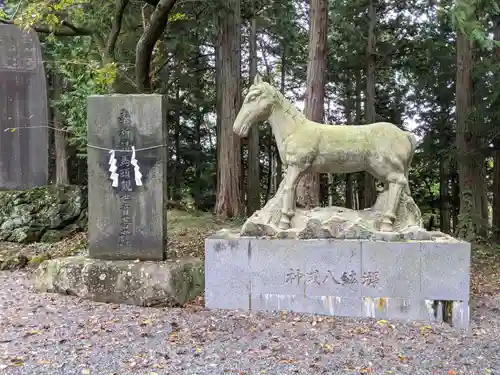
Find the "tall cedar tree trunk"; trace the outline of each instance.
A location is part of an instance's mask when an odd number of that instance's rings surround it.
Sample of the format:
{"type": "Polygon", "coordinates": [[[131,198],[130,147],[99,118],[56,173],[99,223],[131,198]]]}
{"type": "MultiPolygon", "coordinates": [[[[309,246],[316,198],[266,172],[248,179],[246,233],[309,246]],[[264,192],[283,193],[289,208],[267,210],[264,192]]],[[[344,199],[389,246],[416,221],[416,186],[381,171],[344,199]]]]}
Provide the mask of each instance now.
{"type": "MultiPolygon", "coordinates": [[[[500,144],[499,140],[494,140],[493,169],[493,187],[492,232],[492,241],[497,244],[500,244],[500,144]]],[[[494,16],[494,38],[496,42],[500,41],[500,16],[494,16]]],[[[495,114],[496,124],[498,124],[500,120],[500,103],[495,103],[494,109],[498,112],[495,114]]],[[[500,47],[495,47],[495,54],[496,58],[500,63],[500,47]]],[[[498,72],[495,77],[495,88],[500,84],[500,75],[498,72]]]]}
{"type": "MultiPolygon", "coordinates": [[[[248,166],[247,189],[247,216],[251,216],[256,211],[260,208],[261,199],[260,196],[260,166],[259,147],[260,129],[259,124],[255,124],[250,131],[248,141],[248,166]]],[[[250,41],[250,70],[249,74],[250,78],[250,84],[252,84],[257,72],[257,19],[255,15],[251,20],[250,41]]]]}
{"type": "MultiPolygon", "coordinates": [[[[203,105],[204,99],[203,84],[204,86],[203,71],[198,67],[201,65],[198,57],[196,62],[197,68],[195,74],[196,84],[194,88],[194,96],[197,104],[196,108],[195,123],[195,140],[196,154],[194,159],[195,175],[195,184],[193,190],[193,194],[196,206],[199,209],[201,205],[202,196],[201,179],[202,161],[203,155],[201,141],[201,129],[203,125],[204,119],[203,105]]],[[[199,41],[199,33],[197,28],[195,34],[195,39],[199,41]]],[[[201,51],[199,50],[199,55],[201,56],[201,51]]]]}
{"type": "MultiPolygon", "coordinates": [[[[352,209],[354,208],[353,183],[353,174],[346,174],[345,197],[345,207],[352,209]]],[[[347,96],[345,104],[346,120],[348,125],[353,125],[352,113],[353,109],[353,105],[352,94],[351,90],[350,83],[347,83],[348,87],[346,91],[346,96],[347,96]]],[[[355,79],[355,92],[356,118],[358,115],[358,96],[360,96],[360,73],[357,69],[355,79]]]]}
{"type": "MultiPolygon", "coordinates": [[[[328,4],[327,0],[310,0],[309,21],[309,57],[307,69],[307,80],[305,110],[305,116],[310,120],[321,123],[323,122],[326,79],[327,59],[327,37],[328,15],[328,4]]],[[[299,205],[308,208],[319,206],[319,174],[311,172],[309,172],[300,179],[297,189],[297,200],[299,205]]]]}
{"type": "Polygon", "coordinates": [[[460,207],[460,192],[459,181],[457,167],[455,164],[451,177],[452,191],[451,205],[452,211],[452,233],[456,233],[458,227],[460,207]]]}
{"type": "Polygon", "coordinates": [[[174,136],[175,160],[173,174],[173,179],[172,200],[176,201],[180,201],[181,181],[181,168],[180,164],[181,160],[180,141],[180,127],[181,113],[180,90],[181,68],[180,62],[177,61],[176,68],[176,83],[175,100],[174,107],[175,105],[174,118],[174,136]]]}
{"type": "MultiPolygon", "coordinates": [[[[367,48],[366,59],[367,57],[366,74],[366,97],[365,120],[366,123],[372,123],[376,121],[375,100],[375,66],[376,62],[375,58],[376,48],[376,41],[375,28],[377,19],[376,18],[376,0],[370,0],[368,10],[369,22],[367,48]]],[[[365,171],[364,176],[364,195],[363,199],[364,207],[360,208],[367,208],[373,206],[376,200],[377,195],[376,191],[375,178],[365,171]]]]}
{"type": "Polygon", "coordinates": [[[170,13],[176,2],[176,0],[159,0],[157,5],[151,16],[150,21],[140,38],[136,47],[135,72],[136,84],[139,92],[150,92],[152,88],[151,85],[150,68],[154,46],[161,36],[167,25],[170,13]]]}
{"type": "MultiPolygon", "coordinates": [[[[56,178],[56,184],[61,185],[67,185],[70,181],[69,177],[67,139],[67,132],[62,130],[64,128],[63,119],[60,112],[54,107],[53,112],[54,138],[55,150],[56,178]]],[[[54,98],[55,102],[59,100],[63,89],[63,81],[61,75],[56,71],[54,71],[52,84],[53,86],[54,98]]]]}
{"type": "MultiPolygon", "coordinates": [[[[452,210],[451,212],[452,199],[450,185],[451,187],[451,165],[449,157],[441,157],[439,162],[440,196],[439,202],[440,226],[440,230],[444,233],[452,234],[451,223],[452,210]]],[[[449,120],[449,107],[446,100],[438,95],[436,99],[438,103],[443,103],[440,107],[441,114],[439,119],[440,131],[439,129],[440,143],[443,147],[447,147],[451,146],[450,134],[450,130],[448,126],[449,120]]],[[[448,28],[448,20],[447,15],[443,12],[439,12],[438,15],[440,29],[440,33],[444,36],[448,28]]]]}
{"type": "MultiPolygon", "coordinates": [[[[276,184],[277,180],[277,177],[274,172],[277,171],[277,165],[275,165],[275,161],[280,159],[278,154],[275,139],[271,127],[269,127],[266,137],[266,143],[268,147],[268,155],[267,155],[269,162],[268,166],[269,166],[268,170],[269,172],[267,182],[266,201],[270,200],[276,192],[278,185],[276,184]]],[[[269,80],[271,77],[271,69],[268,61],[265,46],[260,39],[260,47],[265,68],[266,69],[265,80],[269,80]]]]}
{"type": "Polygon", "coordinates": [[[451,234],[450,225],[450,203],[449,180],[449,162],[447,158],[441,158],[439,165],[440,187],[440,230],[444,233],[451,234]]]}
{"type": "Polygon", "coordinates": [[[221,102],[218,115],[220,119],[218,158],[217,168],[218,172],[217,197],[215,211],[217,216],[221,218],[230,218],[244,215],[244,207],[242,202],[241,185],[242,172],[241,167],[241,143],[239,137],[233,133],[233,124],[241,105],[241,66],[241,19],[240,0],[224,0],[218,15],[218,54],[220,74],[219,79],[219,86],[221,102]]]}
{"type": "MultiPolygon", "coordinates": [[[[286,80],[287,58],[287,50],[286,43],[283,39],[282,44],[281,66],[280,83],[280,92],[285,96],[286,84],[286,80]]],[[[277,147],[276,150],[276,187],[279,187],[282,181],[283,175],[283,166],[281,158],[278,152],[277,147]]]]}
{"type": "MultiPolygon", "coordinates": [[[[356,94],[355,108],[356,106],[355,113],[355,124],[357,125],[361,124],[362,114],[362,101],[361,97],[362,87],[362,70],[357,70],[356,81],[356,91],[355,96],[356,94]]],[[[362,205],[362,197],[364,197],[364,187],[362,191],[360,188],[365,186],[363,184],[359,184],[359,179],[360,178],[356,179],[357,185],[354,191],[355,195],[354,200],[355,209],[360,209],[362,205]]],[[[354,173],[353,177],[357,175],[354,173]]],[[[365,177],[362,175],[361,173],[361,177],[365,177]]]]}
{"type": "MultiPolygon", "coordinates": [[[[477,125],[471,115],[473,107],[473,77],[472,73],[473,63],[473,42],[461,31],[457,29],[457,65],[456,88],[456,102],[457,132],[456,136],[457,158],[460,192],[460,213],[458,229],[458,236],[464,238],[471,239],[476,235],[485,237],[487,233],[487,224],[484,220],[484,191],[483,186],[485,182],[484,169],[484,157],[481,152],[481,138],[478,132],[477,125]]],[[[473,20],[474,12],[473,8],[469,14],[469,20],[473,20]]],[[[467,4],[467,8],[472,7],[467,4]]]]}

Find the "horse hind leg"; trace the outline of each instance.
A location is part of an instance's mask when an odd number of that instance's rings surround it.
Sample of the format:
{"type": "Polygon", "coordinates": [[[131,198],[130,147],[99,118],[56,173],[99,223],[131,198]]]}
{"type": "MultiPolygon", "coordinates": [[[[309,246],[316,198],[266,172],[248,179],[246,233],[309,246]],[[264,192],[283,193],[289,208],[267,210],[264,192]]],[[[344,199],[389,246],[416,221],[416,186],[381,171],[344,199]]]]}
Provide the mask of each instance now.
{"type": "Polygon", "coordinates": [[[408,181],[403,173],[392,173],[387,177],[388,185],[388,195],[385,208],[380,225],[380,231],[387,232],[393,232],[393,226],[401,196],[402,192],[408,185],[408,181]]]}

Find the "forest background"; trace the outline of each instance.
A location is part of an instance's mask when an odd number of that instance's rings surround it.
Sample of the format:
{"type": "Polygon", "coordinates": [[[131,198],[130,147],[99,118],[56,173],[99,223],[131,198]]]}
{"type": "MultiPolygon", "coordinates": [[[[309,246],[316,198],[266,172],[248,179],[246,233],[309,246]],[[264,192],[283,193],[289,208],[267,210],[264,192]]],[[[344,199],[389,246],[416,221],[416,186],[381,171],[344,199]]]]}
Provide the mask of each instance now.
{"type": "MultiPolygon", "coordinates": [[[[278,88],[312,120],[334,124],[358,124],[388,121],[417,134],[420,142],[410,175],[411,193],[423,212],[425,226],[473,241],[500,242],[500,2],[475,0],[308,0],[217,0],[211,1],[177,0],[51,0],[14,1],[4,0],[0,5],[0,22],[35,28],[42,42],[45,67],[49,78],[51,113],[51,181],[58,184],[86,185],[86,98],[92,94],[131,93],[161,93],[168,98],[169,167],[168,194],[171,207],[188,211],[210,211],[223,220],[249,216],[274,194],[282,179],[283,169],[270,129],[265,123],[255,126],[248,139],[240,139],[232,133],[232,124],[241,104],[242,97],[257,72],[278,88]]],[[[301,206],[336,205],[359,209],[373,205],[378,187],[369,175],[359,173],[351,175],[308,175],[300,182],[298,195],[301,206]]]]}

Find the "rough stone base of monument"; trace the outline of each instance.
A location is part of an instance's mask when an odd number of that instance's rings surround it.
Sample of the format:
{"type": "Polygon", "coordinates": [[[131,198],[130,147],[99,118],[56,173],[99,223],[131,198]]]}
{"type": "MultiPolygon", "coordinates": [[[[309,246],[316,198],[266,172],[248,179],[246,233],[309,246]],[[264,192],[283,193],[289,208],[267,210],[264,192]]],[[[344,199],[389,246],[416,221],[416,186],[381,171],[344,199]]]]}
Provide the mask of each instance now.
{"type": "Polygon", "coordinates": [[[427,232],[422,227],[422,220],[420,211],[411,196],[403,193],[396,215],[393,232],[383,232],[379,230],[380,223],[388,195],[388,191],[381,192],[374,206],[364,210],[354,210],[336,206],[318,207],[308,210],[297,208],[291,222],[290,229],[284,230],[278,228],[277,224],[280,220],[283,196],[281,191],[284,187],[282,182],[277,193],[262,209],[255,212],[244,224],[238,234],[242,236],[257,237],[263,236],[277,238],[302,239],[325,238],[350,239],[366,239],[390,241],[396,241],[409,239],[416,240],[436,240],[453,241],[453,238],[440,232],[427,232]]]}
{"type": "Polygon", "coordinates": [[[39,291],[73,295],[85,299],[101,302],[136,305],[148,307],[170,307],[179,306],[203,293],[204,281],[203,262],[196,258],[182,258],[162,262],[108,261],[83,257],[69,257],[44,261],[37,270],[35,276],[35,286],[39,291]]]}
{"type": "Polygon", "coordinates": [[[283,239],[260,239],[248,237],[232,238],[216,235],[205,240],[205,299],[207,308],[243,309],[248,310],[280,310],[336,316],[365,317],[392,320],[420,320],[439,322],[444,319],[456,327],[467,328],[469,320],[470,244],[463,242],[408,241],[400,242],[322,239],[299,240],[283,239]]]}

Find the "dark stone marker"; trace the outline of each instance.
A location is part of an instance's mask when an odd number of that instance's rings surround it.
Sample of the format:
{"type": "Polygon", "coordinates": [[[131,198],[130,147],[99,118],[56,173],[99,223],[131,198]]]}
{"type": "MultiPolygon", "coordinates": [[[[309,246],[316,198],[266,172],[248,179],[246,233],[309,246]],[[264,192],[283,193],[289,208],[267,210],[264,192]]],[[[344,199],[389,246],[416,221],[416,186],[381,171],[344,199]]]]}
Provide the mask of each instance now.
{"type": "Polygon", "coordinates": [[[46,185],[48,181],[48,114],[45,70],[43,66],[40,43],[37,35],[34,31],[26,32],[16,26],[0,24],[0,190],[24,190],[46,185]]]}
{"type": "Polygon", "coordinates": [[[164,260],[166,256],[167,224],[166,216],[167,212],[167,130],[165,125],[166,113],[166,106],[163,95],[96,95],[88,98],[88,185],[89,217],[88,224],[90,257],[113,260],[164,260]],[[132,147],[136,149],[135,156],[139,169],[138,173],[133,156],[132,147]],[[137,175],[142,176],[137,182],[137,175]]]}

